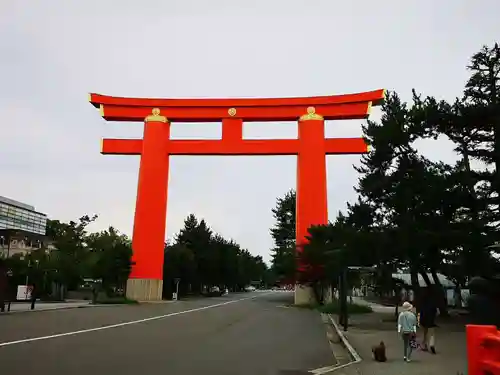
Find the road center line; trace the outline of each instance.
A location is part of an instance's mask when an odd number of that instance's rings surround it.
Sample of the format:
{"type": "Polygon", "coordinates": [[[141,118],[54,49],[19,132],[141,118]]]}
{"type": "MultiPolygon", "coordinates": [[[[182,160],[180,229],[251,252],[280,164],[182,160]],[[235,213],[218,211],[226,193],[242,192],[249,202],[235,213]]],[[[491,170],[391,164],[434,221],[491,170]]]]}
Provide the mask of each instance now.
{"type": "Polygon", "coordinates": [[[31,342],[51,339],[68,336],[72,336],[92,332],[105,330],[115,328],[147,322],[184,314],[200,311],[223,306],[260,297],[270,293],[265,293],[254,296],[225,302],[207,306],[167,314],[131,321],[100,327],[81,330],[51,335],[37,337],[18,340],[0,343],[0,347],[2,347],[14,345],[31,342]]]}

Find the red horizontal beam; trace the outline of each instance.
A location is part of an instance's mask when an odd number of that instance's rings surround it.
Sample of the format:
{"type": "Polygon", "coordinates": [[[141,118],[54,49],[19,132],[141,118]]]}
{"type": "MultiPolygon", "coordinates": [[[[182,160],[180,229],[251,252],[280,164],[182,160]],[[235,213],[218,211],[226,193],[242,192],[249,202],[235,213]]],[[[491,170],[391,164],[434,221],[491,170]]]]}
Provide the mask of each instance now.
{"type": "Polygon", "coordinates": [[[143,139],[101,139],[101,154],[108,155],[139,155],[142,153],[142,149],[143,139]]]}
{"type": "MultiPolygon", "coordinates": [[[[237,110],[234,118],[240,119],[251,122],[260,121],[297,121],[299,117],[307,113],[307,106],[278,106],[276,107],[266,106],[264,107],[233,107],[237,110]]],[[[219,107],[158,107],[162,115],[167,117],[169,121],[188,122],[218,122],[225,118],[233,118],[228,112],[229,108],[219,107]]],[[[345,104],[316,106],[314,111],[323,116],[325,120],[352,119],[362,119],[367,118],[370,112],[371,106],[371,102],[345,104]]],[[[145,117],[151,114],[153,107],[136,107],[108,105],[104,105],[101,109],[101,115],[104,119],[114,121],[144,121],[145,117]]]]}
{"type": "Polygon", "coordinates": [[[269,106],[273,107],[282,106],[316,106],[325,105],[367,102],[372,102],[374,106],[381,104],[385,97],[385,89],[377,90],[359,93],[326,96],[306,97],[274,98],[234,98],[216,99],[206,98],[184,99],[164,99],[142,98],[130,98],[109,96],[91,93],[89,100],[97,109],[102,105],[124,106],[131,107],[187,107],[191,108],[198,107],[223,107],[227,108],[236,107],[262,107],[269,106]]]}
{"type": "MultiPolygon", "coordinates": [[[[172,155],[297,155],[299,151],[299,141],[296,139],[285,139],[283,140],[243,140],[236,142],[228,142],[221,140],[169,140],[169,154],[172,155]]],[[[326,154],[361,154],[367,152],[367,145],[363,138],[334,138],[332,139],[325,139],[326,154]]],[[[142,139],[102,139],[101,154],[120,155],[140,155],[142,151],[142,139]]]]}
{"type": "Polygon", "coordinates": [[[368,145],[364,138],[332,138],[328,139],[325,139],[326,147],[326,154],[364,154],[368,152],[368,145]]]}

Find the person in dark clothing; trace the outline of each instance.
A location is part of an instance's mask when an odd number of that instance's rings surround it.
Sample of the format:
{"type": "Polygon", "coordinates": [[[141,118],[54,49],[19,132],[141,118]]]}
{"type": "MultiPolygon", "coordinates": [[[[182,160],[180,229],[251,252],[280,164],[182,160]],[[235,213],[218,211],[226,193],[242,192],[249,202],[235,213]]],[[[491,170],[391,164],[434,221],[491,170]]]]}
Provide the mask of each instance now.
{"type": "Polygon", "coordinates": [[[0,312],[4,312],[5,310],[5,305],[7,294],[8,285],[6,268],[2,259],[0,259],[0,312]]]}
{"type": "Polygon", "coordinates": [[[470,296],[468,302],[468,308],[470,313],[469,322],[470,324],[481,325],[495,325],[499,328],[499,313],[493,296],[491,290],[491,282],[481,277],[475,277],[470,280],[469,284],[470,296]]]}
{"type": "Polygon", "coordinates": [[[32,285],[31,298],[31,304],[30,309],[33,310],[35,309],[35,306],[37,298],[38,290],[36,286],[37,285],[32,285]]]}
{"type": "Polygon", "coordinates": [[[422,346],[422,350],[426,351],[430,350],[434,354],[436,354],[435,345],[435,333],[437,312],[438,310],[436,302],[433,291],[429,288],[427,288],[424,294],[420,310],[419,319],[419,325],[423,328],[423,332],[424,336],[422,346]]]}

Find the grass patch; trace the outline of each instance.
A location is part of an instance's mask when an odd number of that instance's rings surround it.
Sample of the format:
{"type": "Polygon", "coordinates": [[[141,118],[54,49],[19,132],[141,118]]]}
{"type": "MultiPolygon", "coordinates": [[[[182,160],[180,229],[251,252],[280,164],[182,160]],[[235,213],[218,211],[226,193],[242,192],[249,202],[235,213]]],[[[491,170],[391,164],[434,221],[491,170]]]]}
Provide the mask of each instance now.
{"type": "MultiPolygon", "coordinates": [[[[361,314],[372,313],[373,309],[369,306],[360,304],[352,303],[347,303],[347,310],[348,314],[361,314]]],[[[337,300],[333,302],[316,307],[321,312],[327,314],[340,314],[340,304],[337,300]]]]}
{"type": "Polygon", "coordinates": [[[313,310],[317,309],[322,305],[314,304],[292,304],[288,305],[285,306],[289,307],[294,307],[304,309],[308,309],[313,310]]]}
{"type": "Polygon", "coordinates": [[[130,299],[128,299],[124,297],[105,297],[97,299],[96,304],[120,304],[133,305],[138,304],[138,301],[130,299]]]}
{"type": "MultiPolygon", "coordinates": [[[[339,301],[334,301],[324,305],[314,304],[290,305],[297,308],[316,310],[322,313],[329,314],[340,314],[340,305],[339,301]]],[[[348,303],[347,308],[348,314],[361,314],[372,313],[373,309],[370,306],[353,303],[348,303]]]]}

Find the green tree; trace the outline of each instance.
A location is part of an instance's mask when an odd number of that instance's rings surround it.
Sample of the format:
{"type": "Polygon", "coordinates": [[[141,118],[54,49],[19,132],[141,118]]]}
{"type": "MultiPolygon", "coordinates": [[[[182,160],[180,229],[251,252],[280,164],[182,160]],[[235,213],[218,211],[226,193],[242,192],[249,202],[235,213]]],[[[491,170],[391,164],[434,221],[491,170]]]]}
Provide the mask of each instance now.
{"type": "Polygon", "coordinates": [[[277,199],[276,206],[272,210],[275,221],[274,227],[270,229],[274,244],[272,251],[272,271],[276,278],[279,280],[288,282],[295,279],[296,267],[296,251],[295,247],[296,237],[296,192],[291,190],[283,196],[277,199]]]}
{"type": "Polygon", "coordinates": [[[92,216],[84,215],[77,222],[71,221],[68,223],[64,223],[57,220],[48,220],[46,234],[51,239],[56,250],[52,256],[53,265],[56,271],[55,275],[56,281],[71,290],[76,288],[80,285],[85,273],[86,262],[86,258],[88,251],[86,242],[87,230],[87,226],[96,220],[98,216],[92,216]]]}
{"type": "Polygon", "coordinates": [[[181,296],[190,293],[198,293],[208,290],[216,286],[222,289],[227,288],[234,291],[241,290],[252,282],[263,282],[269,272],[261,256],[254,256],[246,250],[241,248],[235,241],[226,239],[220,234],[214,233],[204,220],[199,220],[193,215],[189,215],[186,219],[182,228],[173,243],[166,245],[165,250],[164,279],[164,293],[168,298],[174,290],[176,279],[180,279],[179,292],[181,296]]]}
{"type": "MultiPolygon", "coordinates": [[[[500,170],[500,46],[496,42],[493,47],[484,46],[481,50],[472,56],[468,69],[471,75],[465,87],[464,94],[464,98],[465,102],[471,105],[474,120],[473,127],[475,130],[473,140],[475,143],[475,147],[473,151],[473,156],[479,158],[489,164],[494,164],[496,171],[500,170]]],[[[492,181],[493,189],[500,195],[500,183],[496,172],[492,181]]]]}
{"type": "Polygon", "coordinates": [[[114,227],[110,227],[106,230],[88,235],[86,239],[87,249],[88,247],[86,276],[95,279],[101,280],[104,290],[110,295],[116,292],[117,289],[124,289],[131,269],[132,263],[131,259],[132,253],[131,240],[125,235],[119,233],[114,227]]]}
{"type": "Polygon", "coordinates": [[[163,293],[165,298],[171,298],[173,292],[175,292],[176,283],[176,279],[180,279],[179,286],[179,295],[184,296],[190,293],[192,284],[196,281],[196,262],[194,254],[192,250],[184,245],[178,244],[170,245],[166,244],[165,249],[163,275],[163,293]]]}
{"type": "Polygon", "coordinates": [[[389,93],[382,108],[383,114],[380,123],[369,121],[363,128],[364,134],[369,143],[373,147],[373,151],[362,157],[362,166],[356,170],[362,174],[357,191],[360,195],[361,199],[371,205],[381,219],[380,226],[384,228],[391,228],[395,245],[398,249],[397,257],[400,261],[409,265],[411,271],[413,288],[418,294],[418,272],[421,272],[428,283],[427,273],[423,272],[420,244],[417,240],[418,233],[416,228],[417,210],[423,190],[424,163],[413,146],[414,142],[422,135],[422,128],[414,126],[411,116],[411,110],[400,99],[396,93],[389,93]]]}
{"type": "MultiPolygon", "coordinates": [[[[382,108],[383,114],[380,122],[368,121],[363,128],[364,135],[373,150],[362,158],[362,166],[356,169],[361,175],[357,189],[359,195],[357,203],[349,206],[346,216],[340,214],[334,224],[310,229],[310,242],[302,255],[323,272],[307,275],[311,282],[319,283],[348,265],[375,264],[379,271],[378,280],[388,280],[392,272],[404,268],[410,269],[413,287],[418,299],[418,273],[429,287],[434,282],[437,292],[442,292],[437,274],[442,271],[459,285],[465,283],[468,277],[478,274],[490,277],[497,272],[500,264],[489,245],[498,241],[498,229],[500,218],[500,181],[498,170],[500,163],[500,122],[499,98],[500,49],[497,44],[491,48],[485,47],[473,56],[469,68],[471,76],[467,83],[463,97],[452,104],[429,97],[423,100],[414,91],[411,105],[402,102],[394,92],[389,94],[382,108]],[[455,150],[461,159],[454,165],[429,160],[419,154],[414,141],[430,138],[436,139],[445,136],[455,143],[455,150]],[[470,162],[476,159],[496,168],[475,170],[470,162]]],[[[446,305],[442,303],[442,312],[446,313],[446,305]]]]}
{"type": "Polygon", "coordinates": [[[200,292],[210,283],[211,269],[208,265],[210,261],[210,243],[213,235],[212,231],[203,219],[199,221],[193,213],[185,219],[184,226],[176,237],[175,244],[183,246],[190,250],[194,255],[196,269],[191,286],[193,291],[200,292]]]}
{"type": "Polygon", "coordinates": [[[471,73],[462,98],[457,100],[451,105],[444,101],[439,102],[431,96],[422,101],[417,97],[417,111],[416,122],[434,137],[444,135],[454,142],[456,151],[461,158],[453,169],[453,174],[450,178],[454,194],[449,201],[450,207],[454,207],[454,214],[450,221],[455,242],[451,241],[445,272],[462,285],[467,277],[482,274],[486,276],[494,273],[496,261],[487,246],[499,240],[496,223],[500,218],[498,208],[498,153],[499,141],[498,128],[500,116],[499,86],[500,58],[500,50],[497,43],[492,48],[484,47],[474,55],[468,68],[471,73]],[[474,170],[470,162],[475,159],[493,167],[497,170],[474,170]]]}

